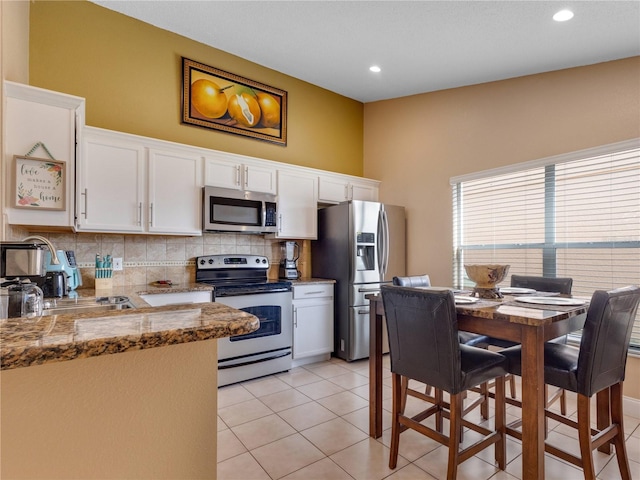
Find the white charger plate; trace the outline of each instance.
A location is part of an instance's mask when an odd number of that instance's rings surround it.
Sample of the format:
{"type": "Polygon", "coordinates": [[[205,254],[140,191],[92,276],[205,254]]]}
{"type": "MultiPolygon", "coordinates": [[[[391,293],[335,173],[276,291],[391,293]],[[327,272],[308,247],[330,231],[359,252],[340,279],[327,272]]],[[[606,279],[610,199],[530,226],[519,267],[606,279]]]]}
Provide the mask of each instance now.
{"type": "Polygon", "coordinates": [[[500,288],[500,292],[506,294],[532,294],[536,293],[536,290],[530,288],[512,287],[503,287],[505,288],[500,288]]]}
{"type": "Polygon", "coordinates": [[[546,297],[526,296],[514,298],[518,302],[545,305],[570,306],[578,306],[586,304],[586,300],[574,299],[576,298],[553,297],[546,297]]]}
{"type": "Polygon", "coordinates": [[[472,304],[477,302],[478,298],[474,297],[462,296],[454,296],[456,305],[457,304],[472,304]]]}

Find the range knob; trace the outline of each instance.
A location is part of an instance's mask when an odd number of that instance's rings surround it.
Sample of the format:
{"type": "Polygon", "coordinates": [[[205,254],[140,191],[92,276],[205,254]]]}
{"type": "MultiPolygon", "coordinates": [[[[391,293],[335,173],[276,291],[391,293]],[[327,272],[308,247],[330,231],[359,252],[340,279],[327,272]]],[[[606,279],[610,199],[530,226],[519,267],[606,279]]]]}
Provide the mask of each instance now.
{"type": "Polygon", "coordinates": [[[208,262],[209,264],[213,264],[214,262],[214,260],[213,259],[209,259],[208,262]]]}
{"type": "Polygon", "coordinates": [[[255,262],[259,264],[260,263],[260,259],[258,258],[256,258],[255,262]]]}
{"type": "Polygon", "coordinates": [[[267,262],[266,258],[263,258],[262,261],[263,264],[266,264],[267,262]]]}
{"type": "Polygon", "coordinates": [[[205,263],[205,260],[204,259],[200,259],[199,263],[202,265],[206,264],[205,263]]]}

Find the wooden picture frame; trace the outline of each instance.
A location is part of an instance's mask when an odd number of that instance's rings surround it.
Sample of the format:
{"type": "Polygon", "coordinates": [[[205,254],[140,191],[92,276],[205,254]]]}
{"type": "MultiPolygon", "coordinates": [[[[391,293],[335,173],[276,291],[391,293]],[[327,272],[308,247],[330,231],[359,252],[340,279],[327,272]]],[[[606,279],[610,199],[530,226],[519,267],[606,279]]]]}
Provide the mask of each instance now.
{"type": "Polygon", "coordinates": [[[285,146],[287,142],[287,92],[186,58],[182,57],[183,74],[182,85],[182,122],[188,124],[245,136],[285,146]]]}
{"type": "Polygon", "coordinates": [[[65,187],[66,183],[66,163],[62,161],[15,155],[14,160],[14,207],[21,208],[66,211],[65,187]]]}

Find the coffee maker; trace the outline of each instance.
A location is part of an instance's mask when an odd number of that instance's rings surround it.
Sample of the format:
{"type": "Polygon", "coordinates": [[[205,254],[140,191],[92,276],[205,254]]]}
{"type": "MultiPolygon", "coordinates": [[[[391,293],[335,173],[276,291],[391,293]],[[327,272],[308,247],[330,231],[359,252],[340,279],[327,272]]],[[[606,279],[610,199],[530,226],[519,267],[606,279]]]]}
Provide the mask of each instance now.
{"type": "Polygon", "coordinates": [[[27,237],[23,242],[0,242],[0,278],[7,281],[12,280],[23,281],[28,280],[32,283],[42,286],[44,282],[46,272],[45,257],[45,253],[48,246],[44,242],[34,243],[30,243],[25,241],[31,237],[27,237]]]}
{"type": "Polygon", "coordinates": [[[300,273],[297,268],[297,261],[299,257],[299,245],[294,241],[281,242],[281,257],[279,271],[279,277],[282,279],[297,279],[300,277],[300,273]]]}

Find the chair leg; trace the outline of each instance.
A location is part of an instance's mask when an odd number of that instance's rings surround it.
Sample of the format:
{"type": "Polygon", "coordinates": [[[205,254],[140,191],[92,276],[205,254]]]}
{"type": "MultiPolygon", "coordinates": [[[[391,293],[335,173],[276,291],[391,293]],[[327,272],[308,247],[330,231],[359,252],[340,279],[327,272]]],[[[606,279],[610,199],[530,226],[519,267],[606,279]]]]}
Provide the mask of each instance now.
{"type": "Polygon", "coordinates": [[[405,410],[407,399],[407,392],[408,388],[409,378],[405,376],[401,376],[401,402],[400,409],[399,413],[403,414],[405,410]]]}
{"type": "Polygon", "coordinates": [[[480,393],[483,398],[482,405],[481,403],[480,408],[481,416],[483,420],[487,420],[489,417],[489,394],[488,392],[489,386],[487,382],[485,382],[480,385],[480,393]]]}
{"type": "Polygon", "coordinates": [[[567,415],[566,396],[566,390],[563,389],[560,394],[560,406],[561,414],[566,416],[567,415]]]}
{"type": "Polygon", "coordinates": [[[621,477],[624,480],[631,480],[630,466],[626,450],[624,435],[623,414],[623,405],[622,382],[610,386],[611,404],[611,420],[613,425],[618,424],[618,432],[613,441],[621,477]]]}
{"type": "Polygon", "coordinates": [[[392,372],[392,434],[389,461],[389,469],[396,469],[399,450],[399,444],[400,428],[399,417],[403,408],[402,405],[403,397],[406,402],[406,387],[403,391],[402,385],[406,377],[402,377],[398,374],[392,372]]]}
{"type": "Polygon", "coordinates": [[[512,399],[516,399],[516,389],[515,376],[509,373],[508,377],[510,388],[510,395],[512,399]]]}
{"type": "MultiPolygon", "coordinates": [[[[435,430],[441,434],[443,430],[443,416],[442,409],[439,409],[435,415],[435,430]]],[[[444,402],[443,395],[443,390],[439,389],[434,389],[434,396],[436,400],[436,405],[442,406],[444,402]]]]}
{"type": "Polygon", "coordinates": [[[506,468],[506,426],[505,377],[498,377],[495,382],[496,386],[495,397],[495,430],[500,432],[500,440],[495,445],[495,459],[500,469],[503,470],[506,468]]]}
{"type": "Polygon", "coordinates": [[[463,401],[462,394],[450,394],[450,425],[448,461],[447,480],[455,480],[457,477],[457,470],[459,462],[459,451],[460,435],[462,424],[462,405],[463,401]]]}
{"type": "Polygon", "coordinates": [[[578,435],[584,475],[586,480],[595,480],[596,477],[594,464],[592,454],[592,442],[590,424],[590,398],[581,394],[577,394],[578,418],[578,435]]]}

